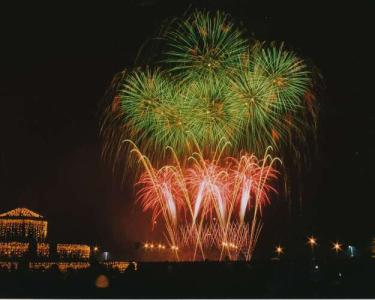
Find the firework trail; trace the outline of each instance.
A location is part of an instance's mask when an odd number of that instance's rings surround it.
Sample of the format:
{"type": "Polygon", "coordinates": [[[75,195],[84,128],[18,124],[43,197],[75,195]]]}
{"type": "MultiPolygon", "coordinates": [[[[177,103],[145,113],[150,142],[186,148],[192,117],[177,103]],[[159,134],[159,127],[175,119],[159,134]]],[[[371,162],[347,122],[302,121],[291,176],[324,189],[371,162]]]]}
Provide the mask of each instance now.
{"type": "Polygon", "coordinates": [[[261,219],[262,208],[269,202],[269,193],[275,191],[271,184],[272,180],[277,179],[277,171],[273,166],[276,161],[281,161],[277,158],[272,158],[267,151],[262,160],[257,159],[254,155],[243,154],[238,160],[230,157],[223,159],[218,155],[213,161],[207,160],[198,151],[188,158],[184,169],[180,169],[181,162],[155,169],[147,158],[135,146],[133,150],[142,162],[146,171],[141,175],[137,185],[141,186],[138,192],[138,199],[144,210],[151,210],[153,214],[153,221],[160,217],[163,221],[166,229],[165,235],[170,246],[178,245],[181,250],[185,248],[194,249],[193,254],[186,259],[196,260],[199,255],[203,259],[213,251],[218,251],[220,261],[224,255],[232,259],[237,259],[241,252],[246,260],[250,260],[262,226],[261,219]]]}

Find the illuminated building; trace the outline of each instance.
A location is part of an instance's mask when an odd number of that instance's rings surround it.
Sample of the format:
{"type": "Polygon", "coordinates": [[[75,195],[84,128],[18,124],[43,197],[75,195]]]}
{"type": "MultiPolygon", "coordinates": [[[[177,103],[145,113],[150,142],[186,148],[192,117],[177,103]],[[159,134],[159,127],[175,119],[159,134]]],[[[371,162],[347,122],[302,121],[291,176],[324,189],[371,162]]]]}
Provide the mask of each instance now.
{"type": "Polygon", "coordinates": [[[50,245],[47,243],[37,243],[37,256],[40,257],[45,257],[45,258],[49,257],[50,253],[50,245]]]}
{"type": "Polygon", "coordinates": [[[59,270],[63,272],[65,272],[69,270],[70,269],[75,270],[86,269],[90,267],[90,263],[88,262],[30,262],[29,264],[29,268],[33,270],[47,270],[51,268],[52,266],[56,265],[59,270]]]}
{"type": "Polygon", "coordinates": [[[0,243],[0,257],[6,257],[10,258],[15,257],[17,258],[22,257],[29,251],[29,243],[15,242],[2,242],[4,243],[0,243]]]}
{"type": "MultiPolygon", "coordinates": [[[[10,211],[0,214],[0,269],[15,270],[26,264],[22,263],[26,260],[28,269],[37,270],[47,270],[55,265],[60,271],[64,272],[70,269],[76,270],[85,269],[90,267],[90,259],[92,255],[96,254],[99,249],[96,245],[91,252],[91,246],[84,244],[58,243],[48,241],[47,237],[48,229],[48,222],[43,216],[26,208],[17,208],[10,211]]],[[[130,263],[123,261],[110,261],[106,260],[104,267],[108,269],[115,269],[123,273],[128,267],[130,263]]]]}
{"type": "Polygon", "coordinates": [[[57,252],[58,256],[62,259],[66,258],[85,259],[89,259],[90,255],[90,248],[88,245],[74,244],[57,244],[57,252]]]}
{"type": "Polygon", "coordinates": [[[42,216],[26,208],[17,208],[0,215],[0,239],[4,241],[29,241],[27,240],[44,241],[47,237],[47,231],[48,223],[46,219],[42,216]]]}
{"type": "Polygon", "coordinates": [[[48,221],[41,215],[26,208],[17,208],[1,214],[0,215],[0,258],[16,260],[27,256],[31,259],[38,260],[47,260],[54,257],[61,261],[78,261],[87,262],[90,257],[90,246],[83,244],[75,244],[59,243],[53,246],[47,241],[48,227],[48,221]]]}
{"type": "Polygon", "coordinates": [[[132,263],[134,270],[137,270],[137,263],[135,262],[116,261],[110,261],[112,262],[103,262],[102,265],[108,269],[116,270],[120,272],[124,272],[132,263]]]}

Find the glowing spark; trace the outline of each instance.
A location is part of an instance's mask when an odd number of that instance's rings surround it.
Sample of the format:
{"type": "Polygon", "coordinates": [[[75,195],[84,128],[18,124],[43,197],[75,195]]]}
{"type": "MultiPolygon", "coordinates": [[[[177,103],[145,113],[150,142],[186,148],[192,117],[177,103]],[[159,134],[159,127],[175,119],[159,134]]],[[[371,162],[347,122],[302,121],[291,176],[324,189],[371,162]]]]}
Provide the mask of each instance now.
{"type": "Polygon", "coordinates": [[[199,186],[199,188],[196,200],[195,199],[194,210],[193,222],[194,224],[197,217],[198,213],[200,209],[201,203],[203,199],[203,195],[206,183],[204,182],[206,181],[202,181],[199,186]]]}
{"type": "Polygon", "coordinates": [[[245,215],[246,209],[248,205],[250,198],[251,183],[251,179],[245,179],[245,184],[244,182],[241,198],[239,215],[241,224],[242,223],[243,223],[245,215]]]}
{"type": "Polygon", "coordinates": [[[312,236],[308,238],[308,243],[312,248],[317,245],[317,241],[315,237],[312,236]]]}
{"type": "Polygon", "coordinates": [[[333,244],[333,245],[332,249],[338,253],[340,251],[342,251],[342,244],[338,243],[340,242],[336,242],[334,243],[333,244]]]}
{"type": "Polygon", "coordinates": [[[277,246],[275,250],[275,252],[279,255],[283,254],[284,251],[282,247],[281,246],[277,246]]]}

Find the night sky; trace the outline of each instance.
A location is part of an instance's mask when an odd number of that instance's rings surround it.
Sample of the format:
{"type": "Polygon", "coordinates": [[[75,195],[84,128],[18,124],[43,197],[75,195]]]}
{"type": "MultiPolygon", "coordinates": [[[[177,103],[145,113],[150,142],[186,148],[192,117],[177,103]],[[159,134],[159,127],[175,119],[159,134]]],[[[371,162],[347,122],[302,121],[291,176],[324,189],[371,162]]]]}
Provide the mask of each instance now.
{"type": "MultiPolygon", "coordinates": [[[[374,201],[375,169],[374,143],[375,133],[374,84],[374,52],[371,47],[374,37],[373,5],[369,2],[354,1],[352,5],[340,2],[335,6],[308,0],[295,5],[281,0],[278,6],[268,1],[193,1],[189,4],[185,1],[135,0],[118,3],[96,5],[92,2],[79,6],[38,5],[17,3],[2,9],[1,23],[0,72],[1,125],[0,160],[0,212],[21,206],[35,210],[48,218],[51,239],[97,243],[111,249],[127,249],[137,241],[144,241],[149,230],[147,219],[134,204],[134,195],[131,177],[122,189],[110,168],[100,157],[101,148],[98,130],[101,98],[115,73],[132,66],[138,50],[144,41],[155,36],[163,19],[182,15],[187,9],[200,8],[225,10],[244,25],[249,33],[261,40],[284,41],[317,66],[323,78],[320,98],[319,152],[305,183],[308,192],[303,218],[307,229],[319,233],[328,239],[363,240],[375,235],[374,201]]],[[[271,209],[267,221],[271,232],[285,222],[282,211],[286,204],[281,198],[271,209]]]]}

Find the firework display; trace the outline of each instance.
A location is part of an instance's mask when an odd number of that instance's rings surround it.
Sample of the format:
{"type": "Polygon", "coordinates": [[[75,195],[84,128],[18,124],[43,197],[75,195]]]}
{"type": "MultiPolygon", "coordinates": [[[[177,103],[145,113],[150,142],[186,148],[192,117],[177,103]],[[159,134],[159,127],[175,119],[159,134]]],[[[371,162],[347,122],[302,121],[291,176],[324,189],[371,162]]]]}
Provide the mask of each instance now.
{"type": "MultiPolygon", "coordinates": [[[[153,224],[159,217],[163,220],[166,228],[165,237],[169,245],[179,248],[181,254],[186,249],[194,249],[193,253],[183,259],[205,259],[208,252],[218,251],[220,260],[225,256],[231,259],[238,259],[240,255],[247,260],[251,259],[262,225],[260,218],[262,209],[269,201],[270,191],[276,192],[270,182],[277,178],[278,173],[274,167],[274,163],[281,160],[271,157],[267,150],[263,159],[259,160],[255,155],[243,154],[237,159],[230,157],[223,158],[222,154],[227,143],[220,145],[211,160],[205,159],[200,151],[196,152],[185,161],[181,163],[175,154],[175,163],[155,169],[149,159],[133,144],[133,151],[146,170],[140,177],[138,181],[138,200],[145,211],[151,210],[153,214],[153,224]]],[[[179,258],[178,252],[175,257],[179,258]]]]}
{"type": "Polygon", "coordinates": [[[144,210],[152,210],[152,222],[161,217],[164,221],[167,241],[173,247],[189,246],[194,249],[192,258],[204,258],[211,248],[218,249],[220,260],[224,255],[236,260],[240,256],[250,259],[262,226],[260,217],[263,206],[269,201],[270,193],[275,190],[271,183],[278,175],[273,165],[278,158],[271,158],[268,152],[270,145],[282,160],[285,153],[295,152],[299,155],[298,145],[305,141],[305,132],[314,129],[317,115],[312,90],[312,73],[305,62],[283,45],[269,44],[247,39],[243,31],[238,28],[229,16],[221,12],[213,13],[197,11],[184,18],[175,20],[163,29],[157,40],[161,43],[159,60],[146,67],[138,66],[132,70],[125,70],[116,76],[108,92],[111,102],[105,109],[101,124],[101,133],[104,139],[103,155],[118,165],[125,166],[124,170],[133,170],[137,177],[138,199],[144,210]],[[136,152],[138,159],[129,154],[136,152]]]}
{"type": "Polygon", "coordinates": [[[314,126],[316,117],[312,91],[311,73],[306,63],[293,52],[286,49],[284,45],[279,46],[247,40],[242,32],[234,24],[228,16],[222,13],[213,14],[202,12],[196,12],[185,19],[176,21],[163,32],[160,38],[165,44],[163,50],[160,66],[155,68],[140,68],[120,73],[110,88],[113,101],[107,108],[102,119],[101,131],[104,138],[104,155],[116,163],[127,158],[130,148],[122,142],[127,138],[135,142],[142,152],[150,158],[154,164],[161,165],[170,159],[166,147],[171,145],[181,159],[190,154],[194,146],[194,141],[198,142],[200,148],[208,153],[214,149],[221,138],[225,137],[233,145],[227,150],[231,156],[245,150],[261,156],[269,145],[280,151],[293,148],[292,135],[303,140],[305,130],[314,126]]]}

